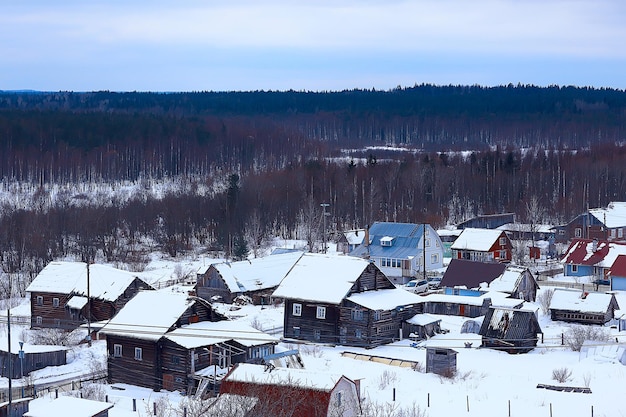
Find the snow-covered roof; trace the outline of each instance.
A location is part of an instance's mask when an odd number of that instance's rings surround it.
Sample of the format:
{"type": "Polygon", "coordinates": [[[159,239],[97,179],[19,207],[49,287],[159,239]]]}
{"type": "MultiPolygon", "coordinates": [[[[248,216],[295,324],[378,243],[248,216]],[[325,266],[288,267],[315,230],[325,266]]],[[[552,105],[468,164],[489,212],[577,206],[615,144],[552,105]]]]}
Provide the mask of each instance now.
{"type": "Polygon", "coordinates": [[[66,302],[66,307],[73,309],[79,310],[83,308],[87,303],[88,302],[88,298],[87,297],[79,296],[73,296],[66,302]]]}
{"type": "Polygon", "coordinates": [[[511,298],[510,299],[508,294],[495,291],[491,291],[478,296],[457,295],[438,293],[421,296],[419,302],[423,303],[430,302],[443,302],[470,305],[481,306],[484,300],[488,298],[491,299],[491,305],[497,307],[514,308],[524,303],[524,300],[511,298]]]}
{"type": "MultiPolygon", "coordinates": [[[[24,343],[22,349],[26,354],[33,353],[42,353],[62,351],[68,350],[68,348],[64,346],[48,345],[37,345],[26,343],[24,343]]],[[[18,338],[15,334],[11,339],[11,354],[18,354],[20,348],[19,344],[20,340],[18,338]]],[[[6,337],[0,337],[0,351],[8,352],[8,341],[6,337]]]]}
{"type": "Polygon", "coordinates": [[[386,289],[367,291],[353,294],[346,299],[370,310],[391,310],[401,306],[406,306],[420,302],[421,296],[399,288],[394,289],[386,289]]]}
{"type": "Polygon", "coordinates": [[[168,289],[157,291],[141,291],[126,304],[100,331],[101,333],[151,340],[158,340],[177,322],[182,315],[195,301],[186,294],[174,292],[168,289]]]}
{"type": "MultiPolygon", "coordinates": [[[[29,292],[73,294],[87,296],[87,264],[82,262],[53,261],[49,263],[35,278],[25,291],[29,292]]],[[[105,265],[91,264],[89,268],[89,294],[93,298],[109,301],[116,301],[138,276],[135,274],[105,265]]]]}
{"type": "Polygon", "coordinates": [[[626,226],[626,202],[610,202],[606,208],[600,208],[590,209],[589,213],[597,219],[597,221],[609,228],[617,228],[626,226]]]}
{"type": "Polygon", "coordinates": [[[443,320],[439,317],[431,314],[425,313],[421,313],[414,316],[407,320],[406,319],[407,323],[420,326],[424,326],[430,324],[443,320]]]}
{"type": "Polygon", "coordinates": [[[278,339],[239,321],[222,320],[217,322],[199,322],[183,326],[168,333],[165,337],[179,345],[189,349],[203,346],[207,346],[232,340],[242,345],[247,347],[271,343],[278,343],[278,339]]]}
{"type": "Polygon", "coordinates": [[[291,299],[296,299],[333,304],[339,304],[368,266],[370,262],[361,258],[346,256],[326,254],[316,254],[306,253],[301,257],[274,292],[272,297],[291,299]]]}
{"type": "Polygon", "coordinates": [[[293,386],[327,392],[332,391],[343,375],[327,373],[302,369],[286,368],[268,368],[262,365],[239,363],[233,369],[224,379],[224,381],[241,382],[268,385],[293,386]]]}
{"type": "Polygon", "coordinates": [[[584,293],[578,290],[556,288],[552,296],[549,309],[579,311],[585,313],[594,313],[603,314],[607,312],[614,294],[611,294],[594,292],[588,293],[584,293]],[[582,296],[586,294],[584,298],[582,296]]]}
{"type": "Polygon", "coordinates": [[[343,233],[349,245],[358,245],[362,243],[365,236],[365,229],[359,229],[357,230],[347,231],[343,233]]]}
{"type": "Polygon", "coordinates": [[[572,242],[562,259],[562,263],[566,264],[585,265],[591,265],[606,268],[610,268],[618,256],[626,254],[626,245],[614,242],[600,241],[588,239],[577,239],[572,242]]]}
{"type": "Polygon", "coordinates": [[[272,255],[263,258],[259,258],[234,262],[225,262],[211,265],[217,270],[232,293],[246,292],[276,287],[302,255],[302,252],[292,252],[280,254],[272,255]]]}
{"type": "Polygon", "coordinates": [[[451,249],[465,250],[488,251],[498,240],[503,233],[501,230],[489,229],[465,228],[463,231],[451,246],[451,249]]]}
{"type": "Polygon", "coordinates": [[[510,293],[514,291],[526,268],[519,267],[515,266],[508,266],[506,270],[498,277],[489,283],[488,284],[489,289],[493,291],[505,292],[510,293]]]}
{"type": "Polygon", "coordinates": [[[23,414],[26,417],[64,417],[68,416],[77,417],[91,417],[99,414],[114,407],[113,403],[102,402],[69,396],[61,396],[51,401],[43,403],[38,403],[41,407],[32,408],[31,410],[23,414]]]}

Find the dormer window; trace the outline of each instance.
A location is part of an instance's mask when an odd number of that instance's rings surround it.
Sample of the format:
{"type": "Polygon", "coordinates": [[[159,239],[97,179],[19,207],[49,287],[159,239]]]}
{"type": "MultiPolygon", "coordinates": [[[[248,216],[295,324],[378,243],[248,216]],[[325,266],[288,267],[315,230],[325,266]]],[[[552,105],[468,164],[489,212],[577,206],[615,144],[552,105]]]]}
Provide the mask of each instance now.
{"type": "Polygon", "coordinates": [[[394,237],[387,236],[380,238],[380,242],[381,246],[386,247],[391,247],[393,244],[394,237]]]}

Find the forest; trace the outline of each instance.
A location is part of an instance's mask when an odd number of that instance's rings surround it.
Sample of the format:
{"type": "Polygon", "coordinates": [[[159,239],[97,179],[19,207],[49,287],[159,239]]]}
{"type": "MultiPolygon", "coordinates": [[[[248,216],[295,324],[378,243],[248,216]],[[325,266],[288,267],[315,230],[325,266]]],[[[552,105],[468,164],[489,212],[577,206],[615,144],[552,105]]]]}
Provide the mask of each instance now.
{"type": "Polygon", "coordinates": [[[601,207],[626,195],[626,91],[575,87],[512,85],[495,87],[418,85],[389,91],[351,90],[336,92],[277,91],[160,93],[136,92],[0,92],[0,263],[5,274],[20,274],[26,284],[49,260],[66,257],[131,264],[140,269],[145,243],[173,256],[200,247],[235,258],[257,251],[269,236],[306,239],[312,247],[325,223],[329,239],[338,231],[365,227],[375,221],[426,222],[438,228],[480,214],[515,212],[522,223],[527,219],[529,201],[539,203],[542,222],[558,225],[590,207],[601,207]],[[328,203],[328,216],[323,216],[321,203],[328,203]],[[170,184],[156,191],[155,184],[170,184]]]}

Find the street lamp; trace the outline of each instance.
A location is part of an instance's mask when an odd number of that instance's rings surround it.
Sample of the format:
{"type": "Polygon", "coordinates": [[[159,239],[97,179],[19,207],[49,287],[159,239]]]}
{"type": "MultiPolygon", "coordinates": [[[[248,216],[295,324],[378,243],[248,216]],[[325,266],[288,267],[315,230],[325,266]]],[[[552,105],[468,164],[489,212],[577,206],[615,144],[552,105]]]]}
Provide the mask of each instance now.
{"type": "MultiPolygon", "coordinates": [[[[23,346],[24,342],[23,341],[19,341],[20,351],[19,349],[20,369],[20,378],[24,377],[23,363],[24,355],[23,346]]],[[[24,384],[22,381],[22,398],[24,398],[24,384]]]]}
{"type": "Polygon", "coordinates": [[[326,237],[326,216],[330,214],[326,212],[326,208],[331,204],[325,203],[320,204],[320,205],[323,209],[323,244],[324,244],[323,248],[323,252],[325,253],[327,252],[326,237]]]}

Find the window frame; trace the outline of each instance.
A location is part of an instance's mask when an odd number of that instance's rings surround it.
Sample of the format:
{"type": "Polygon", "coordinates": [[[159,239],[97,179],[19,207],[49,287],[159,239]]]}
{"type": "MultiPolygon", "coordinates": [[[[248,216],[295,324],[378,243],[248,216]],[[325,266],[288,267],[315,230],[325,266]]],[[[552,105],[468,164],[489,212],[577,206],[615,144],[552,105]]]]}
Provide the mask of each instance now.
{"type": "Polygon", "coordinates": [[[135,347],[134,350],[134,359],[138,361],[142,361],[143,359],[143,355],[142,348],[138,347],[135,347]]]}
{"type": "Polygon", "coordinates": [[[58,308],[60,305],[60,301],[58,297],[54,297],[52,301],[52,305],[54,308],[58,308]]]}
{"type": "Polygon", "coordinates": [[[316,309],[316,319],[326,320],[326,307],[324,306],[317,306],[316,309]]]}
{"type": "Polygon", "coordinates": [[[37,295],[36,298],[36,305],[38,306],[42,306],[43,304],[43,300],[44,302],[43,298],[45,298],[41,295],[37,295]]]}
{"type": "Polygon", "coordinates": [[[123,355],[123,345],[121,344],[114,344],[113,347],[113,357],[116,358],[121,358],[123,355]]]}
{"type": "Polygon", "coordinates": [[[300,303],[293,303],[292,308],[292,315],[294,316],[298,316],[298,317],[302,316],[302,304],[300,303]]]}

